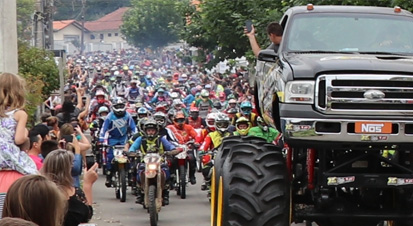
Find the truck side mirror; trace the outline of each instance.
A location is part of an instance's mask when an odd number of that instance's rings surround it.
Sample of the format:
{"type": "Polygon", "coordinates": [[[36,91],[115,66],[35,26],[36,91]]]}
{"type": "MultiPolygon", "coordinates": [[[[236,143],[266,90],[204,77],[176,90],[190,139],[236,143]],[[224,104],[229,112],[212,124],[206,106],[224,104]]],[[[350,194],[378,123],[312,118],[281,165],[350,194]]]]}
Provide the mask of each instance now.
{"type": "Polygon", "coordinates": [[[259,52],[258,59],[259,61],[272,62],[276,62],[277,57],[278,57],[276,53],[275,54],[274,50],[270,49],[264,49],[266,50],[262,50],[259,52]]]}

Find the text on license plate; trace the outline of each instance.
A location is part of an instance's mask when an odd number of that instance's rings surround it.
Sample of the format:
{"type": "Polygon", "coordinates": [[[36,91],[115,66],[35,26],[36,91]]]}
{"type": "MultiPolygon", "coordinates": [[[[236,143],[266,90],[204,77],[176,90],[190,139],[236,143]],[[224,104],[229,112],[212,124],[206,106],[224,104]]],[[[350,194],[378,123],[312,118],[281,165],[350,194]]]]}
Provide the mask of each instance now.
{"type": "Polygon", "coordinates": [[[360,122],[355,122],[355,133],[374,134],[391,134],[392,130],[392,123],[390,122],[368,122],[362,121],[360,122]]]}

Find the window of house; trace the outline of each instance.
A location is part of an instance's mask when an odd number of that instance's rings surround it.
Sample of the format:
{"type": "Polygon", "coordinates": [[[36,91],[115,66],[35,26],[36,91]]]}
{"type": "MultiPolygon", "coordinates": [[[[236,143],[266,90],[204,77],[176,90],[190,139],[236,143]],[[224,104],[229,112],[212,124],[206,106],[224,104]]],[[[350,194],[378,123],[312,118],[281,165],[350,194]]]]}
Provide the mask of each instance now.
{"type": "Polygon", "coordinates": [[[103,40],[104,38],[104,34],[100,34],[100,39],[103,40]]]}
{"type": "Polygon", "coordinates": [[[94,40],[95,39],[95,35],[91,34],[90,37],[91,40],[94,40]]]}
{"type": "Polygon", "coordinates": [[[108,33],[108,37],[111,37],[113,35],[110,33],[108,33]]]}
{"type": "Polygon", "coordinates": [[[115,36],[118,36],[118,33],[115,33],[115,36]]]}

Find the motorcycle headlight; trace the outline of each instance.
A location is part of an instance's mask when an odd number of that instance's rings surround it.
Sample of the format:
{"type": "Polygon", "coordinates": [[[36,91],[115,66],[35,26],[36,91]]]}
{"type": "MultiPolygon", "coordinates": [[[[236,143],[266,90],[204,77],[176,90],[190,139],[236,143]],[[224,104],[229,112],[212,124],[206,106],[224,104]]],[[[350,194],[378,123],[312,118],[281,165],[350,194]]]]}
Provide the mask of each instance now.
{"type": "Polygon", "coordinates": [[[148,164],[148,170],[156,170],[157,168],[157,164],[148,164]]]}
{"type": "Polygon", "coordinates": [[[291,81],[286,84],[285,91],[285,103],[300,103],[313,104],[314,102],[314,91],[315,81],[291,81]]]}

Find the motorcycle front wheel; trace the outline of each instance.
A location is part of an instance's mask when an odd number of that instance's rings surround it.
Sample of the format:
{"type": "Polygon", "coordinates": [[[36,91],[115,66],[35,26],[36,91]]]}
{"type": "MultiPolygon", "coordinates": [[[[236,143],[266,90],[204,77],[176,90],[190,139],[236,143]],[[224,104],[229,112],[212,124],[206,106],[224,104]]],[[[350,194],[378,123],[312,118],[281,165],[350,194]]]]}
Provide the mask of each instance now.
{"type": "Polygon", "coordinates": [[[124,166],[119,169],[119,179],[118,177],[119,184],[120,198],[120,202],[125,202],[126,200],[126,185],[127,187],[126,180],[126,174],[124,166]]]}
{"type": "Polygon", "coordinates": [[[156,196],[157,198],[156,191],[156,186],[154,185],[150,185],[148,189],[148,197],[149,201],[148,206],[148,210],[150,217],[150,225],[153,226],[157,226],[158,218],[158,214],[156,206],[156,196]]]}
{"type": "Polygon", "coordinates": [[[185,199],[186,197],[186,172],[185,165],[180,165],[179,168],[179,185],[180,195],[181,199],[185,199]]]}

